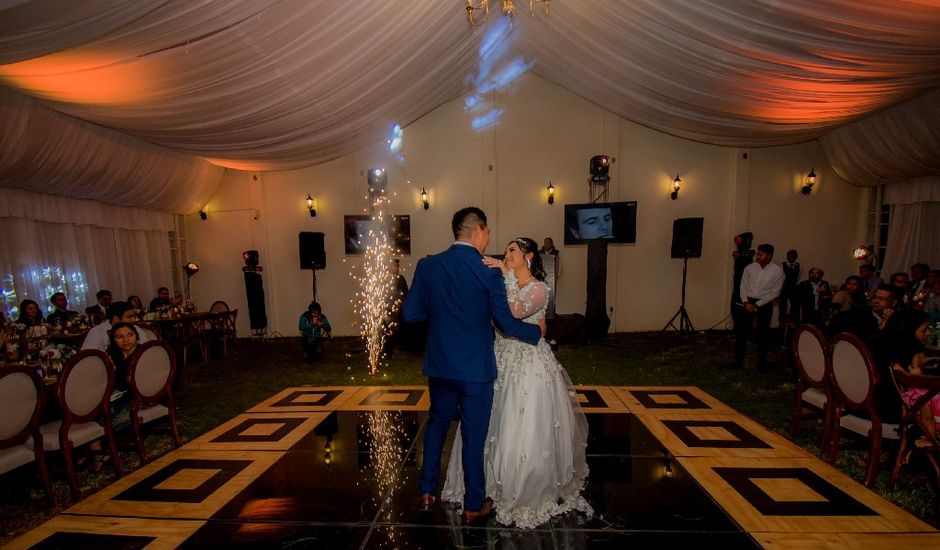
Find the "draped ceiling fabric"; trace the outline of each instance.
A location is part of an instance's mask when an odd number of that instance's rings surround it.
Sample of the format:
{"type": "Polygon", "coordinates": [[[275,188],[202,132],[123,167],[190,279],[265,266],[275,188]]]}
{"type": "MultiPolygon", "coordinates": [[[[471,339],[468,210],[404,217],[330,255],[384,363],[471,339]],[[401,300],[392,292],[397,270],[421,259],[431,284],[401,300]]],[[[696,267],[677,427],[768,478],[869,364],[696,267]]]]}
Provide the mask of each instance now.
{"type": "MultiPolygon", "coordinates": [[[[223,167],[259,171],[297,168],[324,162],[384,139],[392,120],[405,124],[478,86],[478,50],[489,27],[469,28],[461,0],[422,0],[399,2],[308,0],[83,0],[19,0],[0,10],[0,85],[39,99],[57,112],[223,167]]],[[[687,139],[734,147],[770,146],[816,139],[850,122],[859,125],[822,141],[839,172],[855,184],[868,185],[938,173],[937,105],[923,124],[934,126],[906,156],[878,160],[896,149],[864,138],[885,125],[902,141],[893,107],[923,95],[922,103],[937,103],[932,91],[940,87],[940,3],[936,0],[787,0],[554,0],[548,17],[532,18],[520,0],[509,51],[532,61],[534,72],[631,121],[687,139]],[[864,119],[876,112],[873,131],[864,119]]],[[[197,200],[185,181],[172,184],[183,197],[165,198],[167,211],[192,211],[197,200]]],[[[73,188],[63,192],[58,180],[36,190],[88,196],[93,186],[78,177],[73,188]]],[[[0,165],[0,185],[30,174],[19,165],[0,165]]],[[[85,129],[108,140],[121,140],[90,125],[85,129]]],[[[490,22],[499,18],[498,2],[491,0],[490,22]]],[[[0,150],[16,145],[0,137],[0,150]]],[[[7,92],[0,101],[17,101],[7,92]]]]}

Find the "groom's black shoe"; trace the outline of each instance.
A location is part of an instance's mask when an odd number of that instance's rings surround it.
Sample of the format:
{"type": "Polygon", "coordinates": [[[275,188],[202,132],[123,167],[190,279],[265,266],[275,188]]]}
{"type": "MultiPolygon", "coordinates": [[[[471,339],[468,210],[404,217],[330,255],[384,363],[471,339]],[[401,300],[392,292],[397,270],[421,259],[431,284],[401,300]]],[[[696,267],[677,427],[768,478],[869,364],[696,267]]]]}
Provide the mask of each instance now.
{"type": "Polygon", "coordinates": [[[464,511],[461,516],[465,524],[470,525],[474,525],[483,523],[492,514],[494,501],[491,498],[487,497],[479,511],[464,511]]]}
{"type": "Polygon", "coordinates": [[[418,510],[426,512],[430,511],[436,500],[435,496],[429,493],[425,493],[420,496],[418,506],[418,510]]]}

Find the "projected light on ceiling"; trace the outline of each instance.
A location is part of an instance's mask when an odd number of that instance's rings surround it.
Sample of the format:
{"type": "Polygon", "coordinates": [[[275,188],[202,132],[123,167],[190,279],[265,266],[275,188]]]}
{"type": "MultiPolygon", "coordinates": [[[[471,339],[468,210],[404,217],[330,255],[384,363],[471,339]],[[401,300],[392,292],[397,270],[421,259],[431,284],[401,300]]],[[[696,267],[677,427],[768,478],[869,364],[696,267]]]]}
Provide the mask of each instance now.
{"type": "Polygon", "coordinates": [[[389,153],[400,162],[404,162],[405,159],[401,151],[403,144],[403,138],[404,134],[403,130],[399,124],[395,123],[387,140],[389,153]]]}
{"type": "Polygon", "coordinates": [[[477,133],[498,123],[504,110],[495,107],[485,94],[501,90],[525,73],[533,66],[534,62],[526,61],[521,55],[509,58],[509,50],[513,40],[512,29],[507,18],[502,17],[494,20],[485,33],[478,50],[478,73],[467,78],[474,90],[465,100],[464,110],[473,115],[471,126],[477,133]]]}

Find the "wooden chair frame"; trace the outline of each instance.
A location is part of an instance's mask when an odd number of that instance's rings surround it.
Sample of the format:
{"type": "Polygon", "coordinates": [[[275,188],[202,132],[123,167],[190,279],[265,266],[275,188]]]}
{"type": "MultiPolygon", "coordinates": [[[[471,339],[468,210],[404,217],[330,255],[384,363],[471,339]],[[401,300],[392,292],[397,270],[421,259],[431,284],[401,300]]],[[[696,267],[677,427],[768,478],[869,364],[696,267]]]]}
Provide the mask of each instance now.
{"type": "Polygon", "coordinates": [[[100,350],[90,349],[80,351],[68,361],[63,370],[58,386],[57,397],[63,413],[62,423],[59,432],[59,443],[65,459],[66,470],[74,499],[79,499],[81,495],[77,480],[72,453],[73,446],[68,437],[69,432],[73,424],[78,423],[95,421],[102,414],[105,420],[104,425],[105,436],[108,443],[108,450],[116,476],[121,477],[123,472],[116,444],[109,404],[115,383],[115,367],[109,356],[100,350]],[[90,412],[84,415],[77,415],[69,408],[66,397],[66,391],[73,368],[81,361],[89,357],[97,357],[103,361],[108,373],[107,387],[98,406],[90,412]]]}
{"type": "Polygon", "coordinates": [[[863,341],[856,335],[842,332],[836,335],[831,339],[829,348],[831,359],[831,384],[837,401],[832,408],[831,440],[827,459],[830,464],[834,464],[840,444],[840,428],[843,408],[848,411],[868,413],[871,425],[868,437],[871,443],[869,450],[869,457],[865,479],[866,486],[870,487],[874,484],[883,440],[882,429],[882,422],[876,405],[874,396],[879,380],[874,357],[863,341]],[[868,385],[865,397],[860,401],[853,401],[839,386],[835,372],[835,353],[837,346],[841,341],[857,348],[864,362],[868,378],[868,385]]]}
{"type": "Polygon", "coordinates": [[[172,438],[177,448],[181,443],[176,422],[175,405],[172,389],[176,373],[176,353],[170,345],[161,341],[152,341],[139,346],[131,358],[127,373],[128,380],[133,396],[130,407],[130,412],[135,434],[136,448],[143,464],[149,460],[143,442],[142,427],[143,423],[139,415],[141,409],[150,406],[160,404],[165,399],[172,438]],[[154,347],[162,347],[167,354],[170,364],[170,371],[162,388],[153,394],[145,395],[138,386],[136,377],[139,360],[145,351],[154,347]]]}
{"type": "Polygon", "coordinates": [[[9,449],[23,444],[32,437],[33,442],[34,460],[37,464],[46,494],[52,504],[56,504],[56,499],[45,458],[42,436],[39,429],[45,402],[42,382],[35,369],[27,367],[7,367],[0,370],[0,379],[16,374],[23,374],[28,376],[35,387],[37,396],[35,408],[28,422],[20,432],[0,441],[0,450],[9,449]]]}
{"type": "Polygon", "coordinates": [[[817,389],[826,395],[826,403],[822,411],[823,421],[823,427],[819,445],[821,452],[825,454],[827,450],[832,429],[832,411],[834,407],[834,392],[832,386],[832,359],[830,346],[825,336],[817,327],[808,324],[798,325],[794,332],[791,341],[791,352],[798,376],[795,386],[795,402],[791,418],[790,433],[791,439],[795,441],[804,409],[803,393],[809,389],[817,389]],[[821,380],[815,380],[807,373],[800,356],[799,340],[802,333],[810,333],[820,344],[824,359],[824,371],[821,380]]]}

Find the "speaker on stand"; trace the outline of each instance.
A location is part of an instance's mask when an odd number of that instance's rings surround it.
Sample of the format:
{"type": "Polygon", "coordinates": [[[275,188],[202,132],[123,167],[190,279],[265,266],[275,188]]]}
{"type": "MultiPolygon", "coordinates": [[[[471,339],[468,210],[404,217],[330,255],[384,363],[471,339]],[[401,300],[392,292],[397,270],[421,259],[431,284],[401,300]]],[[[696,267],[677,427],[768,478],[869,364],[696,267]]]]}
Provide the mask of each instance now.
{"type": "Polygon", "coordinates": [[[671,250],[671,258],[683,258],[683,265],[680,308],[666,324],[660,332],[664,332],[671,327],[684,335],[691,334],[695,330],[685,306],[688,257],[701,257],[702,248],[703,218],[681,218],[675,220],[673,226],[673,234],[671,250]],[[678,326],[674,323],[678,320],[678,326]]]}
{"type": "Polygon", "coordinates": [[[299,251],[300,269],[312,269],[312,292],[313,300],[317,302],[317,290],[316,271],[319,269],[325,269],[326,265],[325,240],[324,232],[299,232],[299,251]]]}

